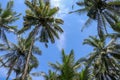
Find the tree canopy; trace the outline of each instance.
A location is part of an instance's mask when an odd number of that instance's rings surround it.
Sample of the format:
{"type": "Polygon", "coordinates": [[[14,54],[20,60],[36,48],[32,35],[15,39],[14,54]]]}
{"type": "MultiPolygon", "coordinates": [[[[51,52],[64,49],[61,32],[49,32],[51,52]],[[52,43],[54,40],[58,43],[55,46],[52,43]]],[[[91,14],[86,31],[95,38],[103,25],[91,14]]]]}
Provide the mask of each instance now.
{"type": "MultiPolygon", "coordinates": [[[[79,57],[79,59],[76,59],[77,54],[74,53],[74,50],[71,50],[70,53],[65,53],[65,49],[61,49],[61,61],[58,61],[54,62],[50,61],[48,64],[50,67],[48,71],[44,72],[40,71],[34,72],[34,68],[35,70],[39,65],[40,60],[39,60],[38,56],[43,55],[42,50],[43,51],[38,43],[43,43],[46,45],[43,47],[48,48],[49,46],[49,42],[53,44],[54,43],[55,43],[57,39],[60,39],[60,33],[61,35],[64,31],[65,32],[63,28],[62,30],[62,25],[64,25],[64,21],[60,18],[56,17],[56,16],[59,12],[60,9],[58,5],[58,7],[52,7],[50,1],[48,0],[25,0],[24,3],[26,5],[25,14],[23,17],[23,27],[20,29],[17,24],[17,26],[13,24],[16,21],[20,19],[21,14],[14,11],[14,2],[13,0],[9,0],[5,8],[1,8],[3,3],[0,3],[0,57],[0,68],[4,68],[7,69],[7,73],[5,79],[9,80],[13,72],[16,76],[12,79],[15,80],[33,80],[32,76],[38,77],[42,77],[46,80],[119,80],[120,78],[120,0],[80,0],[76,2],[78,9],[73,10],[68,13],[67,15],[77,13],[81,15],[87,13],[86,15],[88,18],[84,25],[81,29],[82,30],[87,26],[93,21],[97,22],[97,34],[98,35],[94,36],[89,35],[89,38],[85,39],[84,38],[83,45],[87,45],[91,46],[93,50],[92,51],[88,53],[88,55],[83,57],[79,57]],[[15,38],[17,39],[12,42],[10,39],[9,32],[14,34],[14,38],[12,35],[11,39],[15,38]],[[108,26],[109,28],[114,31],[109,31],[108,26]],[[28,37],[24,37],[25,34],[28,37]]],[[[53,55],[48,52],[51,56],[52,58],[52,56],[53,55]]]]}

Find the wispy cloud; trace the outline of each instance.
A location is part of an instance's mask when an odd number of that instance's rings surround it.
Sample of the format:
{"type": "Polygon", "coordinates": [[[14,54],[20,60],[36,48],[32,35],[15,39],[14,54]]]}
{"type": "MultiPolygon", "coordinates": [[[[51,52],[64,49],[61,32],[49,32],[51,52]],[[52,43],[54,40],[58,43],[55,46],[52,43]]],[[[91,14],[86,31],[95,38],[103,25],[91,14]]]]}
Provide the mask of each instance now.
{"type": "MultiPolygon", "coordinates": [[[[66,16],[69,10],[66,6],[65,4],[65,0],[50,0],[52,8],[53,7],[59,7],[59,11],[57,15],[56,16],[56,17],[64,19],[66,16]]],[[[57,42],[57,46],[60,51],[62,48],[65,48],[65,39],[66,41],[65,37],[65,33],[61,34],[59,34],[60,38],[57,42]]]]}
{"type": "Polygon", "coordinates": [[[59,7],[60,10],[59,11],[57,15],[57,17],[64,18],[68,12],[70,10],[66,7],[65,2],[66,4],[65,0],[50,0],[51,4],[51,6],[55,7],[59,7]]]}
{"type": "Polygon", "coordinates": [[[60,38],[57,42],[57,46],[60,51],[62,49],[65,48],[65,41],[66,41],[65,37],[65,33],[61,34],[60,33],[60,38]]]}

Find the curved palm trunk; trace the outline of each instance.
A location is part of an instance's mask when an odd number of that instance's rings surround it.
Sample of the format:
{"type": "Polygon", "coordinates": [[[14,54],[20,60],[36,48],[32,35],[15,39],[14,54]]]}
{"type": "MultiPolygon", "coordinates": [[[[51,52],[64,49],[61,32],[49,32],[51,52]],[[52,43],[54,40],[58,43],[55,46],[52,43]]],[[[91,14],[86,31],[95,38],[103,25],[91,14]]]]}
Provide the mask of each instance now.
{"type": "Polygon", "coordinates": [[[26,63],[25,64],[23,73],[21,77],[21,80],[25,80],[25,78],[27,75],[27,73],[29,65],[29,61],[32,54],[32,48],[34,44],[35,36],[38,32],[39,31],[38,27],[41,25],[35,26],[37,27],[33,30],[33,34],[31,34],[28,38],[31,36],[33,37],[31,38],[32,40],[30,47],[29,52],[27,56],[26,63]]]}
{"type": "Polygon", "coordinates": [[[24,70],[22,75],[21,80],[24,80],[27,74],[28,69],[29,65],[29,61],[32,54],[32,48],[34,43],[33,39],[30,47],[30,50],[27,56],[27,58],[24,70]]]}

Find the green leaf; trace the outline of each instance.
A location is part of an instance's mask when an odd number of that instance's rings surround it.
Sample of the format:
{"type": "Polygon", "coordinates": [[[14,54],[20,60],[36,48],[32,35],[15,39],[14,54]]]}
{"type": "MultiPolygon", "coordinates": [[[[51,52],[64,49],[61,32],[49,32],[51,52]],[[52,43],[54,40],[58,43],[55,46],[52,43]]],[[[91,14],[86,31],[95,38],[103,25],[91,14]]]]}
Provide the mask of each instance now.
{"type": "Polygon", "coordinates": [[[63,24],[65,22],[61,19],[55,19],[55,22],[59,24],[63,24]]]}
{"type": "Polygon", "coordinates": [[[52,16],[58,12],[59,9],[60,8],[56,7],[52,9],[51,8],[48,14],[48,16],[52,16]]]}

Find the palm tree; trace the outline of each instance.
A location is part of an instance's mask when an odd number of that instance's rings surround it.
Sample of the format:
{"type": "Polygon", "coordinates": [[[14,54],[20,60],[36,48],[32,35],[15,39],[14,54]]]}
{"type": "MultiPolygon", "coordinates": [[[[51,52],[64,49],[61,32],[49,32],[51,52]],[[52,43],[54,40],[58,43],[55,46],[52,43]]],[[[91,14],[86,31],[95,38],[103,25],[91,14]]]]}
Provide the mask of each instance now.
{"type": "MultiPolygon", "coordinates": [[[[23,73],[25,62],[26,64],[26,59],[27,55],[29,52],[29,48],[31,44],[31,38],[30,40],[24,39],[19,37],[19,39],[18,44],[11,43],[9,42],[10,47],[8,47],[5,45],[1,44],[0,49],[2,51],[4,51],[8,53],[1,56],[0,57],[0,63],[2,68],[2,66],[8,68],[9,68],[8,75],[6,79],[7,80],[8,80],[11,73],[13,70],[16,74],[16,79],[18,79],[21,75],[22,71],[23,73]]],[[[33,45],[32,52],[31,51],[32,55],[31,56],[29,61],[29,65],[27,73],[29,74],[32,69],[37,67],[38,65],[38,61],[37,59],[33,54],[39,54],[40,56],[41,52],[37,46],[33,45]]]]}
{"type": "Polygon", "coordinates": [[[31,29],[32,26],[34,26],[33,29],[30,34],[30,37],[34,37],[36,36],[40,42],[48,43],[49,41],[50,40],[53,44],[55,41],[55,37],[58,38],[59,38],[58,33],[58,32],[62,33],[64,31],[60,28],[59,24],[63,24],[63,20],[62,20],[58,18],[54,18],[54,17],[58,11],[60,9],[57,7],[55,7],[51,9],[50,7],[50,3],[48,2],[44,3],[43,0],[34,0],[31,2],[30,2],[27,0],[25,2],[25,3],[29,8],[30,9],[26,10],[26,16],[24,18],[24,27],[17,33],[22,33],[27,30],[31,29]]]}
{"type": "Polygon", "coordinates": [[[118,32],[120,32],[120,20],[119,22],[120,13],[119,8],[120,10],[120,1],[114,0],[83,0],[85,1],[81,1],[77,2],[77,5],[81,7],[81,8],[75,11],[69,12],[71,13],[76,12],[82,14],[80,13],[86,12],[88,17],[90,18],[85,22],[85,24],[82,29],[83,31],[83,28],[89,25],[90,22],[91,24],[92,20],[98,21],[97,22],[97,28],[99,37],[103,37],[103,35],[106,31],[107,34],[107,30],[106,28],[108,27],[105,27],[109,24],[112,29],[118,32]]]}
{"type": "Polygon", "coordinates": [[[3,10],[0,3],[0,39],[4,40],[7,44],[8,43],[7,38],[5,32],[15,32],[16,30],[16,26],[9,25],[18,19],[20,18],[18,18],[20,14],[15,13],[17,12],[12,11],[13,3],[13,2],[14,1],[10,0],[7,4],[6,8],[4,9],[3,10]]]}
{"type": "Polygon", "coordinates": [[[73,50],[71,51],[69,55],[66,55],[63,49],[62,52],[62,63],[61,64],[58,62],[55,63],[57,64],[50,63],[50,66],[57,71],[58,75],[58,79],[61,80],[75,80],[77,74],[77,70],[80,69],[81,66],[80,61],[80,60],[75,61],[74,54],[73,50]]]}
{"type": "MultiPolygon", "coordinates": [[[[55,38],[58,38],[59,40],[59,36],[58,33],[62,33],[64,31],[60,28],[59,24],[63,24],[63,20],[56,18],[54,18],[55,15],[58,11],[59,10],[58,7],[52,8],[50,8],[50,3],[48,2],[43,2],[43,0],[32,0],[32,2],[31,2],[27,0],[25,2],[25,3],[29,8],[30,9],[26,10],[26,16],[24,18],[24,27],[18,32],[19,34],[22,33],[27,30],[31,29],[32,26],[33,28],[33,29],[30,33],[28,39],[32,37],[34,41],[34,39],[36,39],[40,41],[40,42],[44,42],[47,47],[47,42],[48,44],[49,40],[53,43],[55,42],[55,38]]],[[[27,59],[26,66],[25,64],[25,69],[23,73],[22,80],[24,80],[24,78],[26,75],[27,70],[28,66],[27,67],[29,59],[31,54],[29,53],[27,59]]],[[[29,51],[30,52],[31,52],[32,45],[35,43],[31,42],[31,47],[29,51]]]]}
{"type": "Polygon", "coordinates": [[[106,45],[106,41],[107,37],[104,37],[104,40],[99,39],[96,37],[94,37],[90,36],[90,39],[86,39],[84,40],[84,44],[87,44],[94,47],[94,52],[92,52],[89,56],[87,63],[88,67],[92,70],[91,72],[93,75],[93,79],[98,80],[116,80],[120,79],[120,66],[119,62],[120,58],[119,56],[120,56],[119,52],[120,54],[119,46],[120,48],[120,43],[116,42],[117,39],[114,35],[114,37],[110,42],[110,43],[106,45]]]}
{"type": "Polygon", "coordinates": [[[72,80],[91,80],[91,76],[90,73],[91,75],[89,67],[84,64],[85,61],[86,63],[87,59],[85,58],[80,58],[79,60],[75,61],[74,56],[73,49],[69,55],[66,55],[64,52],[64,50],[62,50],[62,62],[61,64],[58,62],[55,63],[57,64],[49,63],[50,65],[53,69],[54,70],[56,71],[49,70],[48,73],[42,72],[37,72],[31,73],[31,75],[39,77],[37,76],[42,76],[46,79],[44,80],[69,80],[67,79],[72,80]],[[81,69],[81,64],[83,67],[83,69],[81,69]]]}

